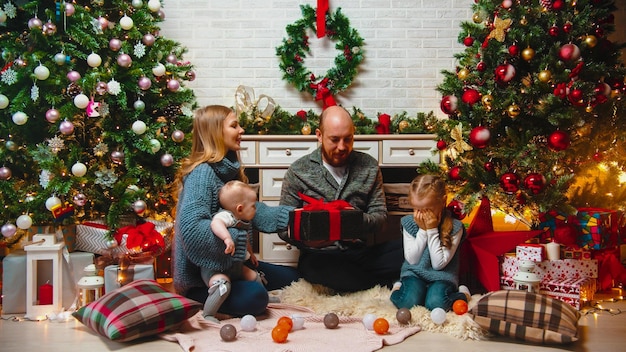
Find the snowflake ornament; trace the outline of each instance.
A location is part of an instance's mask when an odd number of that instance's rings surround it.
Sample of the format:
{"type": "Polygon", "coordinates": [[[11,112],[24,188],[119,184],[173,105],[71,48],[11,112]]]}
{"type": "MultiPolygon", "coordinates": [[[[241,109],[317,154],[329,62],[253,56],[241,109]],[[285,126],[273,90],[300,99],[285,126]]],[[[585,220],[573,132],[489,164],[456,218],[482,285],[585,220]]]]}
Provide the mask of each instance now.
{"type": "Polygon", "coordinates": [[[39,98],[39,89],[37,85],[36,84],[32,84],[34,85],[31,88],[31,98],[33,101],[37,101],[39,98]]]}
{"type": "Polygon", "coordinates": [[[109,104],[108,104],[105,102],[101,102],[100,104],[99,111],[101,116],[104,117],[108,116],[110,112],[109,108],[109,104]]]}
{"type": "Polygon", "coordinates": [[[7,85],[11,85],[17,82],[17,72],[11,68],[8,68],[8,69],[3,72],[2,72],[0,80],[7,85]]]}
{"type": "Polygon", "coordinates": [[[101,157],[107,153],[108,153],[108,146],[105,144],[101,142],[100,141],[93,149],[93,151],[96,156],[101,157]]]}
{"type": "Polygon", "coordinates": [[[107,89],[108,93],[117,96],[121,91],[121,86],[119,82],[112,78],[107,84],[107,89]]]}
{"type": "Polygon", "coordinates": [[[142,58],[146,53],[146,49],[145,45],[141,43],[137,43],[134,47],[134,55],[138,58],[142,58]]]}
{"type": "Polygon", "coordinates": [[[56,136],[48,140],[48,146],[54,154],[56,154],[63,149],[64,149],[64,140],[60,138],[56,136]]]}
{"type": "Polygon", "coordinates": [[[9,2],[4,5],[4,11],[8,18],[12,19],[16,17],[17,13],[17,9],[13,3],[9,2]]]}
{"type": "Polygon", "coordinates": [[[101,169],[95,172],[96,177],[95,184],[98,184],[104,186],[102,187],[112,188],[116,181],[117,181],[118,177],[115,175],[114,170],[105,168],[101,168],[101,169]]]}
{"type": "Polygon", "coordinates": [[[51,175],[50,171],[43,169],[40,174],[39,179],[40,186],[44,189],[45,189],[48,187],[49,183],[52,178],[52,173],[51,175]]]}

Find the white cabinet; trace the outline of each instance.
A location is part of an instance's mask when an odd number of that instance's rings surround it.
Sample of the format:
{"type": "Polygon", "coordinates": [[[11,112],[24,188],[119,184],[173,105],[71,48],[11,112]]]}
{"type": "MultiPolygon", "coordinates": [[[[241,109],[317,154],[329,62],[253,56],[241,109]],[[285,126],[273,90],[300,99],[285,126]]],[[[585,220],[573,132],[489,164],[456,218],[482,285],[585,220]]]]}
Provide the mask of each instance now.
{"type": "MultiPolygon", "coordinates": [[[[288,135],[243,135],[240,154],[248,175],[253,175],[260,185],[259,200],[271,205],[278,205],[284,174],[291,163],[301,157],[310,153],[318,147],[316,136],[288,135]]],[[[385,182],[409,182],[419,163],[429,159],[437,162],[439,158],[438,153],[433,155],[432,151],[436,149],[435,135],[355,135],[354,150],[366,153],[378,160],[382,171],[385,182]],[[386,171],[395,175],[387,180],[386,171]],[[399,174],[401,181],[397,181],[399,174]]],[[[275,234],[269,234],[259,233],[259,259],[269,262],[287,265],[297,265],[298,249],[288,245],[275,234]]],[[[390,216],[390,222],[397,222],[399,218],[390,216]]],[[[397,233],[398,223],[388,227],[393,228],[397,233]]]]}

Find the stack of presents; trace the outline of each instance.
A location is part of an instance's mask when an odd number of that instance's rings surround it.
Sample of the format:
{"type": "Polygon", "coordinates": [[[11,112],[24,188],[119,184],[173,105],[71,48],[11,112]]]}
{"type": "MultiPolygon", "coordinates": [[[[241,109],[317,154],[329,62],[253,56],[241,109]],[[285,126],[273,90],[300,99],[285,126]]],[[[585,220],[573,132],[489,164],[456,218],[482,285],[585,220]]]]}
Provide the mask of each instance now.
{"type": "Polygon", "coordinates": [[[521,261],[528,260],[535,262],[535,272],[541,280],[539,284],[539,292],[570,304],[578,310],[592,300],[596,291],[606,291],[626,282],[626,270],[620,260],[620,246],[623,242],[622,236],[626,235],[624,224],[626,215],[620,212],[603,209],[581,208],[576,215],[568,216],[552,211],[541,215],[539,228],[541,232],[538,236],[517,245],[514,251],[508,252],[500,257],[500,289],[515,289],[515,283],[512,277],[518,272],[521,261]]]}
{"type": "MultiPolygon", "coordinates": [[[[46,244],[37,243],[39,238],[53,236],[57,243],[64,243],[60,250],[62,255],[61,294],[62,308],[67,310],[79,304],[81,292],[78,288],[79,280],[86,275],[86,268],[92,264],[97,267],[97,275],[105,278],[101,294],[111,291],[136,279],[155,279],[160,271],[169,274],[170,268],[159,269],[157,263],[163,265],[164,257],[168,256],[167,262],[169,266],[169,253],[173,232],[173,223],[151,220],[141,221],[136,224],[125,226],[113,233],[101,222],[94,222],[64,226],[34,226],[30,228],[24,249],[15,249],[2,259],[2,314],[26,314],[27,281],[32,279],[40,290],[49,285],[57,273],[53,260],[37,260],[31,270],[36,272],[28,272],[27,265],[30,247],[46,244]]],[[[38,302],[39,296],[35,304],[45,304],[38,302]]]]}
{"type": "Polygon", "coordinates": [[[609,290],[626,282],[626,269],[620,259],[620,246],[626,238],[626,214],[605,209],[583,208],[579,209],[576,215],[568,216],[554,212],[548,212],[541,215],[538,230],[522,231],[494,231],[489,200],[484,197],[467,231],[467,238],[462,247],[462,274],[461,281],[478,291],[489,291],[517,289],[528,289],[522,285],[516,285],[514,277],[523,262],[530,261],[535,262],[534,273],[538,275],[538,292],[570,304],[578,310],[591,300],[596,292],[609,290]]]}

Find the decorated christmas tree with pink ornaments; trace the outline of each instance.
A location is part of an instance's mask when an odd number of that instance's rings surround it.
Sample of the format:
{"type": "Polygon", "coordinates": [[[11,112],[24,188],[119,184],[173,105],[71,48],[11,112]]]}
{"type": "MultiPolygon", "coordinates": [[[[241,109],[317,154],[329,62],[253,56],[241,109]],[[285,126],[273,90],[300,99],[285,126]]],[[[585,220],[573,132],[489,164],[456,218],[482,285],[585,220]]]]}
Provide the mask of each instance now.
{"type": "Polygon", "coordinates": [[[624,102],[626,68],[620,58],[620,51],[624,46],[611,40],[610,35],[614,30],[614,0],[520,0],[488,1],[478,0],[471,6],[474,13],[472,19],[462,23],[458,39],[467,49],[455,55],[458,63],[454,70],[444,70],[444,80],[437,88],[442,95],[441,109],[449,116],[436,126],[438,148],[445,156],[442,164],[420,164],[422,171],[440,172],[448,177],[453,192],[461,203],[472,205],[485,196],[490,199],[492,206],[532,223],[542,211],[556,210],[572,213],[576,207],[589,206],[620,209],[626,206],[624,181],[626,136],[626,113],[624,102]]]}
{"type": "Polygon", "coordinates": [[[165,17],[160,0],[116,0],[34,1],[0,0],[0,68],[0,202],[3,206],[1,218],[3,241],[8,245],[33,225],[59,225],[90,220],[104,220],[111,229],[119,228],[121,218],[129,215],[162,219],[167,218],[174,204],[168,186],[174,179],[178,163],[188,152],[190,139],[184,132],[190,130],[195,98],[193,92],[185,87],[185,82],[196,78],[192,65],[182,59],[186,49],[160,35],[158,25],[165,17]]]}

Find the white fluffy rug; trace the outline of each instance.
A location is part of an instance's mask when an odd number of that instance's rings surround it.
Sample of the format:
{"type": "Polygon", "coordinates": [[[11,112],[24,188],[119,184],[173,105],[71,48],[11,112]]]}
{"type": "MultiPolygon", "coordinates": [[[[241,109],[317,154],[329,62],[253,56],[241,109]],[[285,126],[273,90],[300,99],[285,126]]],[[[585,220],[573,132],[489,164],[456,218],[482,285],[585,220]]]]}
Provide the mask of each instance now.
{"type": "MultiPolygon", "coordinates": [[[[285,303],[309,308],[319,315],[333,312],[340,316],[353,317],[362,317],[369,313],[385,318],[391,322],[396,322],[396,315],[397,309],[389,299],[391,293],[389,289],[377,286],[368,290],[344,295],[331,295],[322,293],[312,285],[304,280],[300,280],[280,291],[271,293],[280,299],[281,303],[285,303]]],[[[423,330],[448,334],[460,339],[482,340],[488,334],[474,322],[469,313],[460,316],[451,311],[447,313],[445,322],[439,325],[432,322],[429,309],[418,306],[411,309],[412,319],[408,326],[419,326],[423,330]]],[[[473,307],[481,296],[475,294],[469,303],[469,308],[473,307]]]]}

